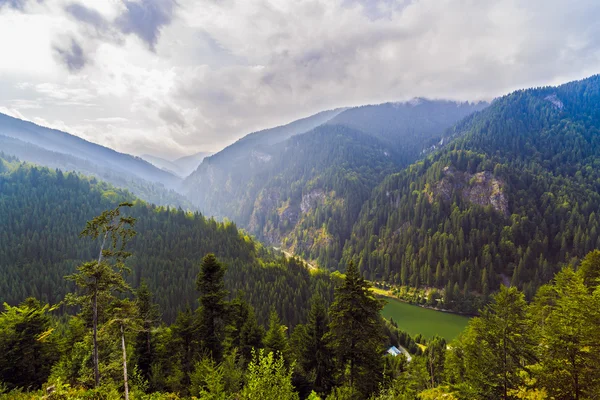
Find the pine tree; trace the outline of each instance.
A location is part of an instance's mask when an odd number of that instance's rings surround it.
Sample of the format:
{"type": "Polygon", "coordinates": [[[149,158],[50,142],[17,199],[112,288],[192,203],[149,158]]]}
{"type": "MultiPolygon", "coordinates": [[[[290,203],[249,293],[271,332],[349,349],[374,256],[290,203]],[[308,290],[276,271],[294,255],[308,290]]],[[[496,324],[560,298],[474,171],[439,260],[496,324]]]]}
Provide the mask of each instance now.
{"type": "Polygon", "coordinates": [[[287,362],[289,354],[288,355],[289,347],[286,333],[287,327],[281,324],[279,317],[276,311],[272,309],[269,322],[269,328],[263,340],[265,350],[267,353],[272,352],[276,358],[283,357],[287,362]]]}
{"type": "Polygon", "coordinates": [[[313,297],[308,317],[308,321],[306,325],[300,325],[296,326],[293,336],[294,349],[297,356],[298,367],[303,371],[305,375],[311,377],[311,382],[315,391],[322,394],[328,393],[333,384],[333,360],[326,336],[329,330],[329,319],[322,298],[318,297],[313,297]]]}
{"type": "Polygon", "coordinates": [[[219,263],[214,254],[208,253],[203,259],[199,273],[196,282],[197,289],[201,293],[200,300],[201,307],[200,312],[199,332],[203,342],[203,347],[208,353],[217,363],[221,361],[223,353],[223,345],[225,330],[227,305],[225,299],[227,292],[224,288],[224,283],[223,279],[225,272],[225,268],[219,263]]]}
{"type": "Polygon", "coordinates": [[[252,354],[252,349],[257,349],[262,347],[262,342],[264,334],[264,329],[259,325],[255,315],[254,310],[247,302],[240,291],[234,300],[232,300],[229,306],[229,313],[231,321],[229,328],[229,335],[230,347],[234,349],[238,349],[239,354],[245,362],[249,362],[252,354]]]}
{"type": "Polygon", "coordinates": [[[143,281],[135,293],[136,297],[136,302],[141,328],[136,336],[135,343],[135,352],[137,360],[137,366],[144,379],[150,380],[151,368],[154,356],[154,344],[152,338],[152,329],[160,322],[160,313],[157,305],[152,302],[152,295],[145,281],[143,281]]]}
{"type": "Polygon", "coordinates": [[[374,295],[371,290],[371,286],[360,274],[352,262],[347,267],[343,284],[335,289],[335,299],[330,308],[330,315],[331,321],[329,325],[330,332],[326,336],[334,355],[337,372],[342,383],[347,384],[363,396],[367,397],[376,390],[382,376],[383,332],[381,317],[379,313],[382,308],[382,304],[374,295]]]}
{"type": "Polygon", "coordinates": [[[78,272],[65,278],[74,281],[79,288],[81,295],[70,294],[67,298],[67,303],[82,306],[91,310],[92,315],[93,345],[93,360],[95,385],[98,386],[100,381],[98,343],[97,335],[99,318],[98,313],[99,303],[103,302],[109,305],[112,300],[114,291],[126,291],[129,287],[124,279],[123,274],[128,271],[123,262],[132,254],[125,251],[126,243],[137,234],[133,228],[135,224],[135,219],[131,217],[125,217],[121,215],[121,207],[132,207],[132,203],[123,203],[114,209],[106,211],[88,222],[81,236],[87,236],[95,240],[101,238],[101,243],[98,261],[86,262],[77,268],[78,272]]]}
{"type": "Polygon", "coordinates": [[[523,382],[523,377],[522,373],[527,365],[535,362],[535,343],[533,335],[533,324],[527,313],[527,306],[523,293],[514,287],[509,288],[502,286],[500,291],[494,296],[492,301],[482,312],[480,317],[472,319],[463,338],[465,367],[465,375],[477,389],[480,396],[485,397],[508,399],[510,390],[518,388],[523,382]]]}

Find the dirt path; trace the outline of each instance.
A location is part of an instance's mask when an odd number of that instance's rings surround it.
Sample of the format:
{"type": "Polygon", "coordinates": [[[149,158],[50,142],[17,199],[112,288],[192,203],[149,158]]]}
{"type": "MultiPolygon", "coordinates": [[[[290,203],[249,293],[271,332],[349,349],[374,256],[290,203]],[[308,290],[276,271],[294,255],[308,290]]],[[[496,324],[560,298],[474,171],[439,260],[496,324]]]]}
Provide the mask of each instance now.
{"type": "MultiPolygon", "coordinates": [[[[297,257],[293,255],[293,254],[282,249],[277,247],[273,247],[275,250],[280,251],[288,258],[297,257]]],[[[308,266],[309,270],[318,270],[318,268],[312,264],[303,259],[300,259],[308,266]]]]}

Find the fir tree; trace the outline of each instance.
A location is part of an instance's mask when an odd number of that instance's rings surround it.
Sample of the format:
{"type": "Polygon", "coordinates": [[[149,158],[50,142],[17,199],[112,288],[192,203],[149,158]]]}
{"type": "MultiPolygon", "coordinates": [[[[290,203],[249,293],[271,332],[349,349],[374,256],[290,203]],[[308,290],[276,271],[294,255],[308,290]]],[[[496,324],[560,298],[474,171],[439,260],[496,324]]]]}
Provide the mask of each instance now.
{"type": "Polygon", "coordinates": [[[225,330],[227,305],[225,299],[227,292],[224,288],[224,283],[223,279],[225,272],[225,268],[219,263],[214,254],[211,253],[206,255],[203,259],[196,283],[197,289],[201,293],[200,300],[201,307],[200,312],[199,332],[202,338],[203,343],[203,347],[216,362],[220,362],[223,354],[223,345],[225,330]]]}
{"type": "Polygon", "coordinates": [[[270,315],[269,328],[267,331],[263,341],[266,353],[272,352],[276,358],[283,357],[287,362],[288,356],[288,349],[289,351],[288,341],[286,333],[287,327],[281,324],[279,317],[276,311],[273,308],[270,315]]]}
{"type": "Polygon", "coordinates": [[[371,290],[371,286],[360,274],[355,265],[351,262],[348,266],[343,284],[335,290],[335,298],[330,308],[330,315],[331,321],[329,325],[330,331],[326,336],[334,353],[336,366],[341,383],[347,384],[363,396],[368,397],[376,388],[382,377],[383,332],[381,318],[379,313],[382,308],[382,303],[376,298],[371,290]]]}

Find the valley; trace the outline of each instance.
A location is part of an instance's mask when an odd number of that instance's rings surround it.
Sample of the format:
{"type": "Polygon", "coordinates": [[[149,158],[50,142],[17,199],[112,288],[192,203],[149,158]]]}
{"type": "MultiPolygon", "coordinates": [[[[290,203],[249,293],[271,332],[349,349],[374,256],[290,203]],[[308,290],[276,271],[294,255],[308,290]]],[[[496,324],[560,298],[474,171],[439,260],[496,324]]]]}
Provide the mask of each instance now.
{"type": "Polygon", "coordinates": [[[146,155],[147,161],[78,139],[74,136],[4,116],[0,120],[0,303],[6,304],[0,318],[0,354],[33,346],[44,356],[16,360],[0,355],[0,398],[26,387],[41,391],[48,382],[71,382],[63,391],[121,390],[119,352],[113,339],[120,336],[123,359],[135,365],[140,376],[132,391],[141,395],[211,398],[206,390],[247,394],[257,371],[266,371],[266,380],[285,370],[279,381],[299,397],[327,395],[347,387],[358,393],[352,399],[375,395],[387,400],[381,385],[412,398],[421,393],[451,395],[460,398],[496,398],[502,374],[511,375],[513,390],[591,393],[598,387],[595,366],[597,339],[600,263],[600,112],[600,76],[556,86],[519,90],[487,103],[465,103],[428,99],[328,110],[283,126],[252,133],[216,154],[199,153],[172,161],[146,155]],[[581,378],[586,386],[580,391],[554,379],[557,374],[581,378]],[[397,345],[409,351],[411,361],[385,353],[397,345]],[[356,383],[341,383],[352,362],[356,362],[356,383]],[[585,367],[570,370],[566,361],[575,352],[585,367]],[[19,340],[21,324],[33,327],[25,342],[19,340]],[[31,379],[14,371],[36,366],[31,379]],[[499,345],[510,347],[511,359],[502,356],[499,345]],[[98,258],[99,236],[112,238],[103,242],[98,258]],[[100,379],[113,386],[98,390],[100,379]],[[103,352],[95,361],[91,346],[103,352]],[[564,345],[571,324],[576,331],[564,345]],[[219,379],[215,390],[205,379],[219,379]],[[407,302],[439,307],[447,313],[407,302]],[[532,385],[523,374],[540,379],[532,385]]]}

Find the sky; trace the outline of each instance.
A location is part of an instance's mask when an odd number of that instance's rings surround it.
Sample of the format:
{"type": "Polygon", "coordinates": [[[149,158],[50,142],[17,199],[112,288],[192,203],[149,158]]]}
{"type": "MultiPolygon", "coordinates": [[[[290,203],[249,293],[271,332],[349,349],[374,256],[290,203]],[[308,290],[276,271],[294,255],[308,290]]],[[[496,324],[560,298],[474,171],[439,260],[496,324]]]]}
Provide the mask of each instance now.
{"type": "Polygon", "coordinates": [[[58,129],[124,152],[141,155],[146,153],[171,159],[201,151],[217,151],[252,131],[283,124],[326,109],[423,97],[474,101],[488,100],[521,88],[562,83],[600,73],[600,1],[594,0],[217,0],[0,0],[0,112],[58,129]]]}

